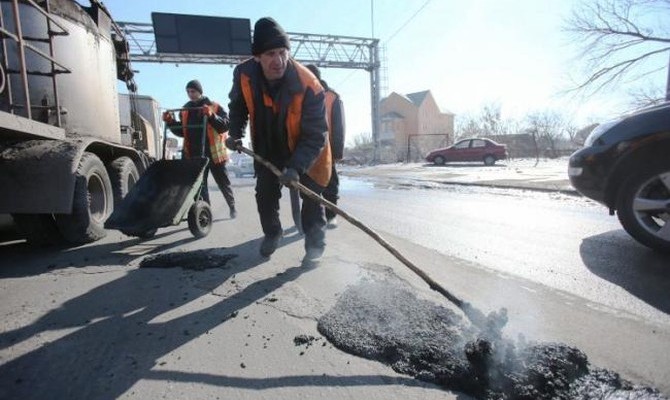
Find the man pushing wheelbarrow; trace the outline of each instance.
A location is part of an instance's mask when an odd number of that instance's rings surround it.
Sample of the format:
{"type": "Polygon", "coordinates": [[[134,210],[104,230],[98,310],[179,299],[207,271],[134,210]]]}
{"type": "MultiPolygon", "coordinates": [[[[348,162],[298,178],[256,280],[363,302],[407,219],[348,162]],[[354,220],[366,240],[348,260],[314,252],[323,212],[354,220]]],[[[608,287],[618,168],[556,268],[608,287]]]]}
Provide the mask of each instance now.
{"type": "Polygon", "coordinates": [[[183,148],[183,154],[186,159],[198,156],[207,157],[210,161],[204,173],[202,193],[203,200],[210,203],[209,193],[207,185],[208,177],[210,171],[223,195],[226,202],[229,207],[231,220],[237,216],[235,201],[226,169],[226,164],[228,160],[228,155],[224,145],[229,125],[228,116],[222,106],[203,95],[203,89],[201,83],[197,80],[190,80],[185,87],[189,100],[182,108],[179,113],[180,121],[178,122],[171,111],[163,112],[163,120],[173,134],[184,139],[183,148]],[[203,117],[205,122],[205,136],[203,139],[202,130],[203,117]],[[206,154],[201,154],[203,148],[206,154]]]}

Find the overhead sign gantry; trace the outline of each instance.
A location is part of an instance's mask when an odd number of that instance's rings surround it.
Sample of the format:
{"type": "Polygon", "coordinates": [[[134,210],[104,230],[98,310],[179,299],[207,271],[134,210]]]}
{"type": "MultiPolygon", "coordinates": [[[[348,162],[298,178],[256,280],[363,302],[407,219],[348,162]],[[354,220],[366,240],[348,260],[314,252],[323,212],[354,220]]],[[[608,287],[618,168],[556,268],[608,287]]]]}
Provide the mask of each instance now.
{"type": "MultiPolygon", "coordinates": [[[[250,21],[246,19],[188,15],[182,14],[152,13],[152,23],[116,22],[129,43],[130,57],[133,62],[158,63],[225,64],[232,65],[237,64],[251,56],[250,52],[251,36],[250,21]],[[215,32],[217,41],[202,41],[201,37],[211,37],[215,32]]],[[[381,89],[379,47],[379,39],[356,37],[287,32],[290,39],[292,56],[299,62],[327,68],[362,69],[370,72],[370,89],[372,134],[375,151],[372,159],[377,162],[380,125],[379,109],[381,89]]]]}

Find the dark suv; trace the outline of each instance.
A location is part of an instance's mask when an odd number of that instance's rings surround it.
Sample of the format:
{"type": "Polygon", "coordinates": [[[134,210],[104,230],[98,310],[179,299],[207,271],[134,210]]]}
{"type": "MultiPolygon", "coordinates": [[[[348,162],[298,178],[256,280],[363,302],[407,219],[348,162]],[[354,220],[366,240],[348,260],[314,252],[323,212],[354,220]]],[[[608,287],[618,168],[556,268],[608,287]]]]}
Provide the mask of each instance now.
{"type": "Polygon", "coordinates": [[[607,206],[612,216],[615,211],[624,229],[639,242],[651,248],[665,252],[670,252],[670,101],[660,105],[640,110],[617,120],[601,124],[593,130],[586,140],[583,148],[577,151],[570,157],[568,172],[572,185],[582,194],[607,206]]]}

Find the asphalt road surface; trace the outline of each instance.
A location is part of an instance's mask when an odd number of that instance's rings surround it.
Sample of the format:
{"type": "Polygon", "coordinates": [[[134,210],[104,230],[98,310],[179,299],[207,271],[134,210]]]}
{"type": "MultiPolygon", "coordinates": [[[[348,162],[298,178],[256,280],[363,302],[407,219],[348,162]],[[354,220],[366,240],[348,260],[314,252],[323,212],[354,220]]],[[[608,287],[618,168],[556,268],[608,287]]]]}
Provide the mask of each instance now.
{"type": "MultiPolygon", "coordinates": [[[[33,250],[18,242],[0,243],[0,279],[2,327],[0,331],[0,398],[217,398],[261,399],[332,398],[407,399],[467,398],[394,372],[389,366],[347,354],[333,347],[315,328],[322,315],[332,315],[339,298],[358,282],[402,281],[409,284],[420,298],[448,305],[366,235],[340,218],[340,227],[328,232],[328,249],[316,269],[302,264],[302,240],[292,229],[286,195],[282,202],[282,220],[287,233],[281,246],[269,261],[256,254],[260,236],[250,177],[234,180],[241,215],[232,222],[215,188],[211,188],[216,220],[212,234],[195,241],[184,225],[161,229],[153,240],[141,241],[113,232],[102,241],[80,248],[33,250]],[[171,268],[165,260],[156,268],[137,268],[147,256],[173,253],[185,256],[194,267],[171,268]],[[311,348],[294,339],[314,336],[311,348]]],[[[576,197],[523,191],[478,188],[401,189],[344,179],[340,206],[374,229],[440,283],[485,312],[508,308],[509,322],[504,331],[508,337],[569,344],[583,351],[594,365],[613,370],[630,380],[659,389],[670,396],[670,290],[670,261],[635,243],[601,207],[576,197]]]]}
{"type": "Polygon", "coordinates": [[[654,321],[670,322],[670,258],[654,252],[634,241],[621,227],[616,217],[609,216],[605,208],[581,197],[529,191],[455,186],[450,188],[429,190],[390,186],[354,180],[344,181],[341,205],[358,218],[371,224],[374,228],[439,251],[477,264],[481,267],[519,277],[654,321]]]}

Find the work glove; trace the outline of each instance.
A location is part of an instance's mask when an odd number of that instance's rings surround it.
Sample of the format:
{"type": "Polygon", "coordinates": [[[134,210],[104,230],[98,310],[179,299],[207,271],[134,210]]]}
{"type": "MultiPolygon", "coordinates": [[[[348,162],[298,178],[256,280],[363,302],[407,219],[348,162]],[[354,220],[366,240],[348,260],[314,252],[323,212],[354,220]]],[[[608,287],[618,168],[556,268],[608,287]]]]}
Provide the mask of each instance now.
{"type": "Polygon", "coordinates": [[[209,118],[214,115],[214,114],[211,108],[207,105],[203,105],[202,107],[202,111],[203,115],[209,118]]]}
{"type": "Polygon", "coordinates": [[[167,123],[170,123],[174,121],[174,117],[172,113],[167,111],[164,111],[162,115],[162,120],[167,123]]]}
{"type": "Polygon", "coordinates": [[[226,147],[231,150],[238,151],[236,152],[241,153],[240,147],[241,149],[242,145],[242,140],[231,136],[230,136],[226,138],[225,143],[226,147]]]}
{"type": "Polygon", "coordinates": [[[282,175],[279,177],[279,181],[284,185],[288,187],[293,187],[293,184],[298,183],[299,179],[299,175],[296,169],[292,168],[285,168],[283,171],[282,175]]]}

